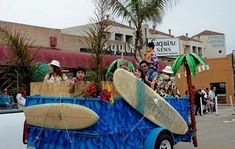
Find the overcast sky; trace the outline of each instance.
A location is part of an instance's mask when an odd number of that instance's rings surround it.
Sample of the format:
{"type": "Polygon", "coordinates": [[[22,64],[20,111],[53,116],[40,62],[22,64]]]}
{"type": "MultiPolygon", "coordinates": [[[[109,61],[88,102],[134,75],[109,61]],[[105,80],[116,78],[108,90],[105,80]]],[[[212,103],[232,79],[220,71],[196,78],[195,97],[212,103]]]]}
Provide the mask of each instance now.
{"type": "MultiPolygon", "coordinates": [[[[235,0],[177,0],[177,4],[167,11],[162,23],[156,27],[159,30],[167,33],[169,28],[172,30],[172,34],[176,36],[184,35],[187,33],[192,36],[205,30],[209,30],[224,33],[226,37],[226,43],[227,53],[231,53],[231,50],[235,50],[235,42],[234,38],[235,32],[235,17],[233,16],[234,12],[235,0]]],[[[0,20],[46,27],[59,29],[89,23],[89,19],[94,15],[95,4],[95,0],[0,0],[0,20]]]]}

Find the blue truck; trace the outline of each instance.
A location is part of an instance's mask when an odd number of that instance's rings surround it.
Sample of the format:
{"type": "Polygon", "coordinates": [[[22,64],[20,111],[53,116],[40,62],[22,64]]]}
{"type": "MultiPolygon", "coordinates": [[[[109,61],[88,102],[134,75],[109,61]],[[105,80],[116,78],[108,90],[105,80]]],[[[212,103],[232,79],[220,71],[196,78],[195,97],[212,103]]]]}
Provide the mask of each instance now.
{"type": "MultiPolygon", "coordinates": [[[[150,149],[173,149],[173,145],[174,145],[180,142],[191,142],[192,139],[190,131],[183,135],[173,134],[170,130],[156,125],[144,117],[133,108],[126,103],[124,99],[120,98],[114,98],[115,103],[112,104],[102,101],[98,98],[82,98],[60,97],[38,96],[28,96],[27,99],[26,106],[31,106],[40,104],[57,103],[67,103],[83,105],[91,109],[97,113],[100,118],[96,124],[88,128],[80,130],[71,130],[47,128],[39,127],[28,125],[28,135],[27,146],[39,149],[137,149],[141,148],[150,149]]],[[[187,97],[175,98],[165,98],[165,100],[173,106],[181,115],[190,127],[189,116],[189,103],[187,97]]]]}

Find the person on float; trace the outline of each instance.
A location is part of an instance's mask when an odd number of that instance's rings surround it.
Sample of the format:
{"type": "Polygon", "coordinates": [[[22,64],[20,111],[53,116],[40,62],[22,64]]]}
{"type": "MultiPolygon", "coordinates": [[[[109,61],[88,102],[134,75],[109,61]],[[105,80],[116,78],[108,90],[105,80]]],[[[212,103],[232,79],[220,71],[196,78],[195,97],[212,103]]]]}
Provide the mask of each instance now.
{"type": "Polygon", "coordinates": [[[51,72],[45,76],[44,80],[45,82],[54,83],[60,82],[68,80],[68,78],[62,71],[61,67],[60,62],[56,60],[52,60],[50,64],[49,64],[51,68],[51,72]]]}
{"type": "Polygon", "coordinates": [[[85,79],[86,71],[83,67],[78,67],[76,71],[76,76],[74,77],[70,80],[69,89],[69,93],[73,93],[75,90],[75,84],[83,84],[87,82],[86,77],[85,79]]]}
{"type": "Polygon", "coordinates": [[[173,72],[171,66],[166,66],[162,71],[162,73],[157,76],[152,82],[151,84],[151,88],[155,90],[160,96],[164,97],[169,96],[177,97],[181,96],[179,94],[178,88],[177,90],[176,85],[175,78],[172,76],[173,72]]]}
{"type": "Polygon", "coordinates": [[[155,46],[153,42],[151,42],[147,44],[147,52],[144,56],[143,54],[141,55],[143,60],[145,61],[149,64],[148,67],[148,69],[146,73],[146,76],[149,81],[154,81],[152,80],[156,77],[157,77],[158,73],[157,69],[158,71],[159,60],[156,55],[154,48],[154,46],[155,46]]]}

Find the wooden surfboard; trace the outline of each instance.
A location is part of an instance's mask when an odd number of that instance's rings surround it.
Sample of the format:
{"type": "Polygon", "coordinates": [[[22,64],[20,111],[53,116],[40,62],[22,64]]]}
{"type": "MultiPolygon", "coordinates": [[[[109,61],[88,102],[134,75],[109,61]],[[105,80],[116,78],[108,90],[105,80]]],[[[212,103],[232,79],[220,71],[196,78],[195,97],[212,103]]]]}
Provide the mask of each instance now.
{"type": "Polygon", "coordinates": [[[172,131],[173,133],[178,134],[184,134],[188,131],[188,127],[186,123],[179,113],[163,98],[153,90],[145,84],[138,78],[137,78],[131,73],[123,69],[117,69],[114,73],[113,82],[115,87],[119,93],[125,100],[128,104],[137,110],[138,112],[142,114],[148,119],[154,123],[159,126],[164,127],[172,131]]]}
{"type": "Polygon", "coordinates": [[[27,123],[33,125],[41,127],[53,128],[64,129],[81,129],[89,127],[93,125],[98,121],[99,117],[94,111],[86,107],[80,105],[74,104],[59,103],[56,103],[52,104],[44,104],[27,107],[26,106],[23,110],[25,114],[27,121],[27,123]]]}

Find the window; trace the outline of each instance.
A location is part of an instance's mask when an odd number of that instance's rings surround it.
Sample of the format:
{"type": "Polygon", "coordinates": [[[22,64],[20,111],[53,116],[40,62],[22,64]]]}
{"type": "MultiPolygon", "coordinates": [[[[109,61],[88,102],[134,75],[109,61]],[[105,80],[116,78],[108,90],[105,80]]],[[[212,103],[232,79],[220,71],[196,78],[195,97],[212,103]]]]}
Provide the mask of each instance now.
{"type": "Polygon", "coordinates": [[[126,42],[129,44],[133,44],[133,36],[127,35],[126,36],[126,42]]]}
{"type": "Polygon", "coordinates": [[[123,41],[123,34],[121,34],[115,33],[115,40],[119,41],[123,41]]]}
{"type": "Polygon", "coordinates": [[[195,46],[192,47],[192,52],[197,53],[197,50],[195,46]]]}
{"type": "Polygon", "coordinates": [[[191,52],[190,47],[189,45],[185,45],[185,51],[186,53],[190,53],[191,52]]]}
{"type": "Polygon", "coordinates": [[[202,55],[202,48],[200,47],[198,47],[198,53],[201,57],[202,55]]]}
{"type": "Polygon", "coordinates": [[[224,82],[219,82],[217,83],[210,83],[210,87],[216,87],[216,93],[219,94],[226,94],[226,83],[224,82]]]}
{"type": "Polygon", "coordinates": [[[84,52],[89,53],[91,52],[91,49],[87,48],[80,48],[80,52],[84,52]]]}

